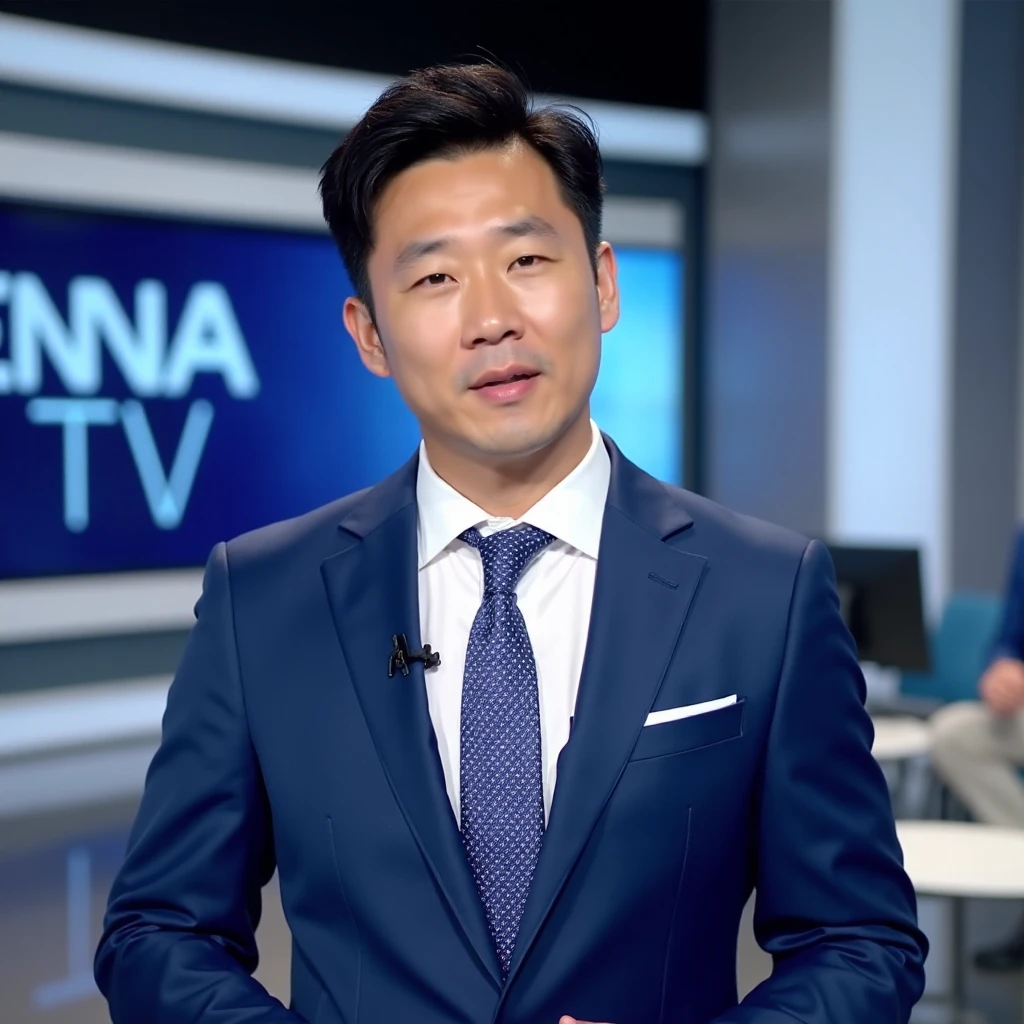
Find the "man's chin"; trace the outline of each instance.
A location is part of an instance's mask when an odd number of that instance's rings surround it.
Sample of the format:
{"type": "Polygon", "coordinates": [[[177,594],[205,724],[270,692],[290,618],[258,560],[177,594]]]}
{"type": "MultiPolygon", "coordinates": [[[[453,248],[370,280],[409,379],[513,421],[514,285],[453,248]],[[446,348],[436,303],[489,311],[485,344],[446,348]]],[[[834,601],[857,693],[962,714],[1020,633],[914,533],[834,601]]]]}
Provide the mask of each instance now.
{"type": "Polygon", "coordinates": [[[571,424],[556,426],[526,423],[474,438],[473,446],[481,457],[497,462],[529,459],[557,445],[569,431],[571,424]]]}

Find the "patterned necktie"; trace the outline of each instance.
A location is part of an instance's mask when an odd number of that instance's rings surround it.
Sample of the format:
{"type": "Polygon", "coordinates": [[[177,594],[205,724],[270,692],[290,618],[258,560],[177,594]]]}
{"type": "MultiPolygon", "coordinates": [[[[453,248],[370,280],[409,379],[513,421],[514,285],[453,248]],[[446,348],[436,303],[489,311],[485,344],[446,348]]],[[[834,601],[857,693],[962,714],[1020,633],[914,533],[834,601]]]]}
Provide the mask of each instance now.
{"type": "Polygon", "coordinates": [[[514,589],[531,558],[555,538],[527,524],[484,537],[473,527],[459,538],[480,550],[484,574],[484,596],[469,635],[461,705],[461,747],[460,780],[462,838],[503,971],[507,975],[520,921],[541,847],[544,817],[538,686],[534,653],[514,589]]]}

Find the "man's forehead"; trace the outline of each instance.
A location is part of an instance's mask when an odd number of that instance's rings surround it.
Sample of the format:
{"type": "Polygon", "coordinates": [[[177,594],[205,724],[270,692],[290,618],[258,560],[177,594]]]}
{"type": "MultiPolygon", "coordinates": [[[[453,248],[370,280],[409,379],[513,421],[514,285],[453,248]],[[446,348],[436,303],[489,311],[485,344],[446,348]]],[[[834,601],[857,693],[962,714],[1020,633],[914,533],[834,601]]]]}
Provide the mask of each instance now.
{"type": "Polygon", "coordinates": [[[370,261],[385,273],[401,273],[426,256],[454,248],[458,244],[499,244],[511,238],[542,238],[553,242],[571,237],[578,218],[566,202],[554,171],[542,156],[526,144],[429,158],[408,168],[389,183],[376,203],[370,261]]]}
{"type": "MultiPolygon", "coordinates": [[[[560,193],[554,173],[543,158],[528,147],[517,147],[515,151],[491,150],[428,159],[415,164],[401,172],[383,190],[376,205],[377,216],[428,217],[432,214],[449,214],[456,208],[466,211],[480,205],[507,206],[518,204],[527,213],[538,207],[560,202],[560,193]]],[[[506,217],[519,216],[509,211],[506,217]]]]}

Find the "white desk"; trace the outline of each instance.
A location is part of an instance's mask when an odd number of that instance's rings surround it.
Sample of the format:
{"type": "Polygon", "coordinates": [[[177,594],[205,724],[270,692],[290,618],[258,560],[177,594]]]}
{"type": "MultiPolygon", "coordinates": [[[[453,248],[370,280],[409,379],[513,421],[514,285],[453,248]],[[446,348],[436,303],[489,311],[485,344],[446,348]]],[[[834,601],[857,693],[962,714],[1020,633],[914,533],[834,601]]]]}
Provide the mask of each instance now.
{"type": "Polygon", "coordinates": [[[951,1002],[958,1019],[964,1014],[964,899],[969,898],[1024,899],[1024,830],[1013,830],[972,823],[912,820],[897,822],[897,834],[903,850],[906,870],[918,894],[945,897],[951,900],[953,961],[951,1002]]]}
{"type": "Polygon", "coordinates": [[[932,736],[930,726],[920,719],[909,716],[892,716],[872,719],[875,732],[872,753],[879,762],[896,761],[904,761],[929,754],[932,744],[932,736]]]}
{"type": "Polygon", "coordinates": [[[913,816],[909,803],[908,791],[912,763],[930,753],[932,745],[932,733],[928,722],[909,715],[873,716],[874,736],[872,752],[876,760],[883,764],[895,765],[896,772],[893,787],[893,798],[894,812],[899,816],[913,816]]]}
{"type": "Polygon", "coordinates": [[[964,822],[924,821],[898,821],[897,831],[904,853],[906,868],[919,894],[967,898],[1024,899],[1024,831],[964,822]]]}

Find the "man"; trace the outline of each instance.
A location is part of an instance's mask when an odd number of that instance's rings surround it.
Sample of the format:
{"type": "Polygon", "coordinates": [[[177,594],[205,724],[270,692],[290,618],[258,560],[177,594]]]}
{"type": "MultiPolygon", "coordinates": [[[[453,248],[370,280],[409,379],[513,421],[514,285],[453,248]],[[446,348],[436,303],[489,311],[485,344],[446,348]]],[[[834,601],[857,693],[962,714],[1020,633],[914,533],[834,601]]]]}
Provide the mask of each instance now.
{"type": "MultiPolygon", "coordinates": [[[[947,706],[933,716],[933,762],[937,772],[977,820],[992,825],[1024,829],[1024,788],[1019,769],[1024,766],[1024,530],[1020,530],[1010,570],[1001,628],[995,641],[989,666],[979,681],[980,701],[961,701],[947,706]]],[[[1024,968],[1024,919],[1006,941],[978,952],[974,960],[980,969],[996,971],[1010,971],[1024,968]]]]}
{"type": "Polygon", "coordinates": [[[881,773],[872,759],[862,680],[823,546],[729,512],[646,476],[595,429],[588,414],[602,337],[618,319],[615,253],[601,239],[602,162],[590,127],[570,111],[531,110],[521,82],[500,68],[481,66],[424,70],[388,89],[325,164],[321,186],[325,213],[358,293],[345,303],[344,320],[369,371],[392,378],[423,429],[419,454],[384,483],[316,512],[216,547],[208,564],[197,622],[169,696],[164,732],[106,920],[96,971],[116,1023],[188,1021],[443,1024],[684,1021],[741,1024],[904,1022],[921,991],[924,952],[881,773]],[[276,867],[293,940],[292,1009],[285,1009],[252,980],[260,890],[276,867]],[[735,960],[739,915],[757,886],[756,935],[775,960],[774,975],[737,1006],[735,960]]]}

